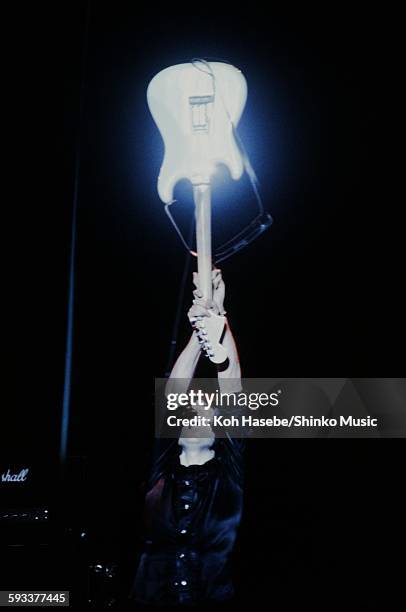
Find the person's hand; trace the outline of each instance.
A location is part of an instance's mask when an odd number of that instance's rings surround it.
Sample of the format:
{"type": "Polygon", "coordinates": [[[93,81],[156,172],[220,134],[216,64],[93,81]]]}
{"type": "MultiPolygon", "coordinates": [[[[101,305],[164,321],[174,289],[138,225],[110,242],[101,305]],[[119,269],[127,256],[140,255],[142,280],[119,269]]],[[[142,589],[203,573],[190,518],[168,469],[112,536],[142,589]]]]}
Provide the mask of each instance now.
{"type": "Polygon", "coordinates": [[[192,305],[188,312],[188,318],[193,328],[198,327],[197,323],[203,319],[203,317],[207,317],[210,316],[210,310],[214,311],[213,310],[213,302],[209,302],[203,298],[200,290],[196,289],[193,293],[194,297],[192,305]]]}
{"type": "Polygon", "coordinates": [[[212,269],[213,294],[213,300],[218,310],[218,314],[225,315],[226,313],[224,309],[225,288],[225,284],[222,278],[222,273],[220,269],[212,269]]]}
{"type": "MultiPolygon", "coordinates": [[[[219,339],[215,336],[209,335],[204,321],[205,317],[209,317],[213,314],[218,315],[225,315],[223,304],[225,293],[225,285],[220,270],[214,269],[212,272],[212,281],[213,299],[210,301],[204,297],[199,285],[199,280],[198,273],[193,273],[193,282],[195,286],[194,295],[193,304],[188,313],[189,320],[196,334],[202,350],[210,357],[215,355],[213,348],[212,342],[217,343],[219,339]]],[[[216,327],[218,328],[219,321],[212,319],[216,327]]]]}
{"type": "MultiPolygon", "coordinates": [[[[196,289],[193,291],[194,299],[194,305],[199,305],[206,309],[209,309],[216,314],[222,315],[226,314],[224,308],[225,288],[225,284],[222,278],[222,274],[220,269],[212,269],[213,299],[210,303],[203,299],[203,294],[199,285],[199,279],[197,271],[193,273],[193,282],[196,289]]],[[[207,311],[203,316],[208,316],[207,311]]]]}

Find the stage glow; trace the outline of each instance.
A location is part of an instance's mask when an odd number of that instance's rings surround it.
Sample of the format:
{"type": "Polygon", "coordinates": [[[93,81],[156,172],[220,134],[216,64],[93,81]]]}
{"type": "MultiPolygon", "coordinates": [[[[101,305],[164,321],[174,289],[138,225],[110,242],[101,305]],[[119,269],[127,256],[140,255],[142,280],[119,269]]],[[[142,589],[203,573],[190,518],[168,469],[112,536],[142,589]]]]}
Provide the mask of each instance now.
{"type": "Polygon", "coordinates": [[[247,96],[247,85],[244,77],[238,69],[227,63],[195,59],[186,64],[176,64],[157,73],[150,82],[147,91],[147,98],[149,109],[161,136],[154,130],[149,137],[153,143],[149,151],[161,150],[159,160],[163,159],[158,179],[158,193],[165,206],[165,211],[187,251],[193,254],[197,251],[190,238],[190,215],[194,202],[194,189],[199,185],[211,185],[211,207],[215,230],[213,234],[213,259],[219,264],[246,247],[269,228],[273,221],[263,204],[257,176],[250,159],[253,152],[255,163],[273,154],[268,148],[265,155],[257,148],[262,139],[255,137],[255,118],[248,113],[249,124],[248,141],[252,144],[248,153],[243,141],[247,135],[243,130],[243,139],[236,128],[244,109],[247,96]],[[254,204],[258,213],[253,218],[254,204]],[[237,182],[244,174],[245,180],[237,182]]]}

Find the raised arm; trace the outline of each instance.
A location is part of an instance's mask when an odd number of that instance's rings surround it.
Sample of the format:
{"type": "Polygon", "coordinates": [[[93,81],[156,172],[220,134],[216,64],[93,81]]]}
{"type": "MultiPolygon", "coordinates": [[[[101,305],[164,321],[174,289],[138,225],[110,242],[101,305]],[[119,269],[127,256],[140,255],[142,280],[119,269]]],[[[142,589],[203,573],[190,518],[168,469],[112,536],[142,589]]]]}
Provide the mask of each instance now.
{"type": "MultiPolygon", "coordinates": [[[[236,392],[241,390],[241,368],[236,343],[234,339],[227,316],[224,335],[222,341],[223,346],[226,350],[228,357],[224,363],[217,366],[219,386],[221,392],[236,392]]],[[[198,314],[203,314],[204,317],[209,315],[208,307],[215,313],[226,316],[226,311],[224,310],[225,288],[225,284],[223,280],[221,270],[215,268],[212,272],[213,288],[213,301],[209,306],[203,299],[199,286],[197,273],[194,273],[193,280],[196,288],[194,292],[194,307],[200,309],[198,314]]],[[[189,318],[194,312],[193,307],[189,313],[189,318]]],[[[192,325],[194,321],[191,319],[192,325]]]]}
{"type": "MultiPolygon", "coordinates": [[[[218,366],[218,375],[220,387],[221,389],[221,381],[225,379],[234,379],[239,380],[241,377],[241,368],[236,343],[234,339],[228,319],[226,318],[226,325],[225,332],[222,343],[227,352],[228,359],[225,363],[218,366]]],[[[218,314],[226,315],[226,311],[224,310],[225,284],[222,275],[221,270],[215,269],[213,272],[213,300],[218,310],[218,314]]]]}
{"type": "MultiPolygon", "coordinates": [[[[201,346],[194,330],[188,343],[179,356],[171,372],[166,388],[166,394],[174,392],[180,393],[186,392],[194,375],[201,353],[201,346]]],[[[212,271],[213,289],[213,301],[209,303],[204,299],[199,287],[197,272],[193,276],[193,281],[195,286],[193,304],[188,313],[189,321],[194,329],[197,318],[209,316],[211,312],[225,316],[224,306],[225,286],[220,269],[216,269],[212,271]]],[[[226,317],[225,333],[222,342],[228,357],[226,361],[217,367],[219,386],[221,392],[236,392],[241,390],[241,369],[236,344],[229,323],[226,317]]]]}
{"type": "MultiPolygon", "coordinates": [[[[196,333],[193,331],[188,343],[177,359],[170,374],[166,388],[166,394],[174,392],[181,393],[186,392],[194,375],[201,353],[201,347],[196,333]]],[[[193,328],[194,322],[198,316],[204,316],[208,315],[208,305],[205,301],[198,298],[195,290],[193,304],[188,313],[188,318],[193,328]]]]}
{"type": "Polygon", "coordinates": [[[190,382],[194,375],[195,370],[201,354],[200,344],[196,335],[193,332],[188,343],[179,356],[172,369],[169,379],[184,379],[190,382]]]}

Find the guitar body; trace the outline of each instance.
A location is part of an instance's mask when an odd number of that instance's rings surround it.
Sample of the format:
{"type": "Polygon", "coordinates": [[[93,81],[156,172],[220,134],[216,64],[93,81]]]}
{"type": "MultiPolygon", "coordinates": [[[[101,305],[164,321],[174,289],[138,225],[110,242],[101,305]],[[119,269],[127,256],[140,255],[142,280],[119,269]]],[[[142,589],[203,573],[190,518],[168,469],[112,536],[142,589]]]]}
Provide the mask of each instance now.
{"type": "MultiPolygon", "coordinates": [[[[193,186],[196,221],[196,245],[198,265],[199,285],[206,300],[212,301],[212,268],[210,179],[218,164],[226,165],[233,180],[239,180],[244,170],[243,161],[234,136],[234,130],[242,114],[247,96],[247,86],[243,74],[232,65],[220,62],[206,62],[198,60],[169,67],[158,73],[149,84],[147,92],[148,106],[163,139],[165,149],[163,161],[158,179],[158,193],[164,204],[172,203],[175,184],[182,179],[189,179],[193,186]]],[[[220,341],[224,331],[225,317],[213,312],[199,321],[196,331],[203,350],[213,363],[222,364],[227,358],[227,353],[220,341]]]]}
{"type": "Polygon", "coordinates": [[[228,168],[233,179],[238,180],[243,172],[243,165],[240,153],[233,134],[233,125],[237,125],[243,111],[247,96],[247,87],[245,78],[239,70],[231,65],[219,62],[211,62],[207,65],[201,61],[172,66],[161,71],[153,78],[148,87],[147,98],[150,111],[163,138],[165,149],[164,157],[158,180],[158,192],[162,202],[169,203],[173,200],[173,191],[176,183],[182,179],[188,179],[195,185],[209,182],[217,164],[224,164],[228,168]],[[215,78],[209,74],[210,69],[215,78]]]}

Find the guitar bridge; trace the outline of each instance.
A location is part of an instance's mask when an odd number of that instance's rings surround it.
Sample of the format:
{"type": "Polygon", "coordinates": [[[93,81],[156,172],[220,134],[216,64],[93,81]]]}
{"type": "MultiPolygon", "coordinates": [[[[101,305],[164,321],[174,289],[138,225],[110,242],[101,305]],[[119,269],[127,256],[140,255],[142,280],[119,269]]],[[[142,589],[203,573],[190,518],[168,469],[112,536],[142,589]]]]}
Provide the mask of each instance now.
{"type": "Polygon", "coordinates": [[[199,96],[189,96],[189,102],[191,109],[192,128],[194,133],[209,133],[209,120],[208,105],[214,102],[214,95],[201,95],[199,96]]]}

